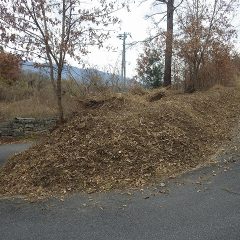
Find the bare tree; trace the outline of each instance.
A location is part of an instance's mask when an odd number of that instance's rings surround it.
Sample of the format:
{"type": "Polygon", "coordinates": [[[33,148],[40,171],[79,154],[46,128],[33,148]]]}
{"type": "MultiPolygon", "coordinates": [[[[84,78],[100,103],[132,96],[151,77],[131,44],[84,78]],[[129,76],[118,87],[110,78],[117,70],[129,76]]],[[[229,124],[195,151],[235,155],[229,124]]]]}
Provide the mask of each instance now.
{"type": "Polygon", "coordinates": [[[38,59],[48,65],[50,72],[50,78],[54,89],[56,93],[59,112],[59,120],[63,122],[62,91],[61,83],[63,70],[68,60],[73,59],[78,61],[82,60],[82,56],[87,54],[90,45],[97,45],[101,47],[105,39],[109,38],[109,31],[105,28],[110,25],[118,22],[118,19],[111,14],[117,9],[124,7],[124,4],[118,5],[116,0],[110,2],[103,0],[96,2],[84,2],[80,0],[5,0],[0,3],[0,31],[2,40],[8,47],[13,49],[34,60],[38,59]]]}

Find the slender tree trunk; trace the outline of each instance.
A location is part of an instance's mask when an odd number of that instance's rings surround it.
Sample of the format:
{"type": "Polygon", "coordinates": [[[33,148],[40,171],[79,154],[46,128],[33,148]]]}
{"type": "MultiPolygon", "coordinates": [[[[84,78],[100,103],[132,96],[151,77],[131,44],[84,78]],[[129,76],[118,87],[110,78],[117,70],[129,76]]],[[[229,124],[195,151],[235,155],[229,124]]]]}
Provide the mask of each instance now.
{"type": "Polygon", "coordinates": [[[185,92],[187,93],[191,93],[195,91],[196,89],[196,76],[195,67],[193,65],[189,65],[189,79],[187,79],[187,81],[185,83],[185,92]]]}
{"type": "MultiPolygon", "coordinates": [[[[56,93],[56,84],[54,80],[54,68],[51,56],[50,55],[48,49],[47,50],[47,55],[49,63],[50,73],[50,79],[54,90],[56,93]]],[[[48,46],[46,47],[48,48],[48,46]]]]}
{"type": "Polygon", "coordinates": [[[171,85],[171,81],[172,63],[172,54],[173,36],[173,23],[174,5],[174,0],[168,0],[167,5],[167,30],[166,41],[165,60],[164,80],[164,86],[168,86],[171,85]]]}
{"type": "Polygon", "coordinates": [[[58,71],[57,82],[57,86],[56,90],[57,100],[58,107],[59,121],[61,123],[63,123],[64,119],[63,109],[62,102],[62,83],[61,85],[62,81],[61,82],[62,78],[61,70],[58,71]]]}

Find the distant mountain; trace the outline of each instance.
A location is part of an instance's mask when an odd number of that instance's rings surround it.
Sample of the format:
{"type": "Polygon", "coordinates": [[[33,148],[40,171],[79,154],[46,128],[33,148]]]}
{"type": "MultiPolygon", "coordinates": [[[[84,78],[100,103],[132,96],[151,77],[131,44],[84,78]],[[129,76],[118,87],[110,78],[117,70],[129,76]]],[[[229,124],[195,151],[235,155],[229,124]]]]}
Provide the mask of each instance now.
{"type": "MultiPolygon", "coordinates": [[[[89,74],[95,74],[101,76],[101,78],[107,80],[113,76],[113,74],[112,73],[108,73],[95,69],[90,68],[88,69],[84,69],[76,67],[70,66],[71,67],[66,67],[64,68],[62,78],[65,79],[70,79],[71,77],[78,81],[82,81],[84,78],[85,77],[89,76],[89,74]]],[[[48,67],[40,67],[42,68],[35,67],[33,62],[24,62],[22,66],[22,70],[25,72],[40,73],[38,74],[46,75],[48,76],[50,72],[48,67]]],[[[121,77],[120,76],[116,76],[120,81],[121,77]]]]}

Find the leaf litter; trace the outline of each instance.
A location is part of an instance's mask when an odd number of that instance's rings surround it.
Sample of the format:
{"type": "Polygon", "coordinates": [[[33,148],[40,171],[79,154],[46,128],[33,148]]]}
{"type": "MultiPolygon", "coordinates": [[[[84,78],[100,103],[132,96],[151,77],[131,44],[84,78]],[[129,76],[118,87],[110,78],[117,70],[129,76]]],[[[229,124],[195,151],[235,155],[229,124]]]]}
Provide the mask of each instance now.
{"type": "Polygon", "coordinates": [[[150,95],[157,96],[157,92],[139,95],[133,94],[122,94],[103,99],[92,99],[79,102],[79,110],[72,119],[53,131],[48,137],[28,150],[13,157],[0,169],[0,194],[9,196],[20,195],[31,197],[42,198],[52,196],[58,196],[81,191],[89,193],[105,191],[116,189],[143,188],[141,187],[156,183],[160,183],[167,178],[194,168],[209,161],[210,156],[215,153],[222,143],[231,138],[231,131],[236,124],[240,111],[240,93],[238,89],[218,87],[205,92],[198,92],[191,94],[166,94],[158,100],[149,102],[150,95]]]}

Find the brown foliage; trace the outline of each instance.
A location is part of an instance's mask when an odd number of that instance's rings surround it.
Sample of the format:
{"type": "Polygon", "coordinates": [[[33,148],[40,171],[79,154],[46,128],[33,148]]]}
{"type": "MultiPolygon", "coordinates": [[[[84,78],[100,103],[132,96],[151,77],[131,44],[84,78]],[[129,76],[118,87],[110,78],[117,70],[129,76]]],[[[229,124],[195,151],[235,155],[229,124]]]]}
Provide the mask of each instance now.
{"type": "Polygon", "coordinates": [[[4,80],[7,80],[8,83],[11,84],[20,78],[21,70],[21,61],[20,57],[11,53],[7,53],[2,51],[0,51],[0,78],[4,80]]]}
{"type": "Polygon", "coordinates": [[[203,88],[210,87],[216,84],[218,84],[226,86],[230,86],[234,84],[234,75],[236,74],[235,67],[230,51],[229,47],[218,45],[220,46],[214,46],[213,54],[211,59],[207,59],[201,67],[199,73],[198,88],[203,88]]]}
{"type": "Polygon", "coordinates": [[[197,1],[189,1],[185,3],[186,11],[180,13],[178,17],[179,27],[179,33],[178,38],[175,43],[177,54],[185,62],[185,75],[186,89],[193,91],[195,90],[213,86],[215,84],[229,85],[234,77],[234,68],[232,52],[233,47],[232,40],[235,36],[235,32],[231,24],[231,15],[236,1],[232,0],[229,4],[222,0],[209,4],[208,2],[196,0],[197,1]]]}

